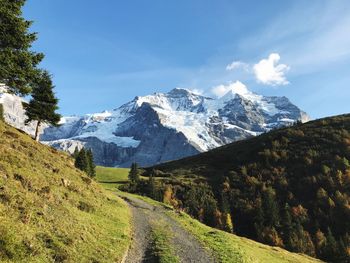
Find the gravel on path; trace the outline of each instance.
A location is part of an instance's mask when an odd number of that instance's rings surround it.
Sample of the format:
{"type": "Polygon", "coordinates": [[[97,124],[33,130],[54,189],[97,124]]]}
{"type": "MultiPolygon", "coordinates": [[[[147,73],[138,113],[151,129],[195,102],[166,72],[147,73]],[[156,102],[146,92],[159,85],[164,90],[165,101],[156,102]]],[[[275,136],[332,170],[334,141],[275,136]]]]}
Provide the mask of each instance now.
{"type": "Polygon", "coordinates": [[[166,214],[166,209],[162,207],[152,205],[140,199],[130,196],[122,197],[129,205],[133,215],[133,241],[126,258],[126,263],[157,262],[150,253],[151,245],[151,232],[155,222],[160,222],[165,223],[167,228],[172,229],[170,235],[172,236],[171,243],[176,254],[182,263],[214,263],[215,261],[209,251],[205,250],[199,242],[177,222],[166,214]]]}

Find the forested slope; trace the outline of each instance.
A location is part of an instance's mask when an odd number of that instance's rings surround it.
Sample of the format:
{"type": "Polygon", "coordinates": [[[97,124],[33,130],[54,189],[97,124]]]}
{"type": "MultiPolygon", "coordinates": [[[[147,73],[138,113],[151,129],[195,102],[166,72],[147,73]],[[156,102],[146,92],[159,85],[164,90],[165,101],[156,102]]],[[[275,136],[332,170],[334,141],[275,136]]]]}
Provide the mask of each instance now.
{"type": "Polygon", "coordinates": [[[252,139],[238,142],[192,157],[177,161],[167,163],[146,169],[145,175],[153,175],[160,180],[151,180],[153,187],[140,187],[139,191],[145,192],[157,199],[162,199],[186,210],[192,215],[209,225],[235,232],[239,235],[248,237],[268,244],[280,246],[292,251],[301,252],[327,260],[343,262],[349,260],[350,240],[350,196],[350,115],[343,115],[310,122],[272,131],[252,139]]]}

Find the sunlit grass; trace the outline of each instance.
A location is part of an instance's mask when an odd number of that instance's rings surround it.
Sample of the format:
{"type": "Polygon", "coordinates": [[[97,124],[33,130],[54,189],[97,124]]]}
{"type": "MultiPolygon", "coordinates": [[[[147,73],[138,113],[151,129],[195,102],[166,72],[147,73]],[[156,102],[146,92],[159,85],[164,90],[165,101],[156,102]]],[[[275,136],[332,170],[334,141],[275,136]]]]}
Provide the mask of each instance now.
{"type": "Polygon", "coordinates": [[[26,135],[0,121],[0,262],[120,262],[131,241],[131,227],[130,223],[131,215],[126,203],[114,194],[105,190],[79,170],[75,169],[71,157],[46,146],[39,144],[26,135]]]}
{"type": "Polygon", "coordinates": [[[98,166],[96,168],[96,180],[106,189],[110,190],[114,190],[119,186],[124,184],[127,183],[129,170],[128,168],[115,168],[98,166]]]}

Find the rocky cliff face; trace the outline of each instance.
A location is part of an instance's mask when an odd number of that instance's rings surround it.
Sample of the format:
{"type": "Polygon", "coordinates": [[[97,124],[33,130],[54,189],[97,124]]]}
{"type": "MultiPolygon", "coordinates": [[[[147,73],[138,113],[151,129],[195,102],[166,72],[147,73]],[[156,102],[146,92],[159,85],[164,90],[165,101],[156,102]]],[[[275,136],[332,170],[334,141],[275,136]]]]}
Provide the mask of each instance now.
{"type": "Polygon", "coordinates": [[[167,93],[157,93],[143,97],[138,97],[114,110],[80,117],[66,117],[62,118],[60,127],[47,127],[41,137],[42,141],[57,148],[71,152],[77,147],[79,148],[84,146],[92,149],[97,163],[101,165],[128,167],[134,160],[143,166],[151,165],[192,155],[239,140],[260,134],[274,128],[293,124],[296,121],[307,121],[309,116],[284,97],[266,97],[255,94],[247,90],[237,92],[233,90],[218,100],[195,94],[185,89],[175,89],[167,93]]]}
{"type": "Polygon", "coordinates": [[[21,97],[11,94],[7,93],[6,86],[0,84],[0,105],[2,105],[4,118],[5,121],[16,128],[24,131],[30,135],[34,136],[36,123],[35,122],[25,125],[26,115],[22,104],[27,102],[21,97]]]}

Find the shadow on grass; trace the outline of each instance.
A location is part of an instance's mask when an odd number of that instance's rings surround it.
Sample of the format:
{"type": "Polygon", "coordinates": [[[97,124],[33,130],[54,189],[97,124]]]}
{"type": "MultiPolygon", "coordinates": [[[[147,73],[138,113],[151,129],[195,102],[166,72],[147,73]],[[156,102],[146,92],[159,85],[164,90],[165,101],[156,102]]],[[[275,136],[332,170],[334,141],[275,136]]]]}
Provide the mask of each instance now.
{"type": "Polygon", "coordinates": [[[129,182],[127,181],[98,181],[98,183],[111,184],[126,184],[129,182]]]}

